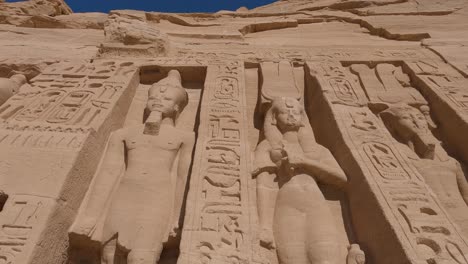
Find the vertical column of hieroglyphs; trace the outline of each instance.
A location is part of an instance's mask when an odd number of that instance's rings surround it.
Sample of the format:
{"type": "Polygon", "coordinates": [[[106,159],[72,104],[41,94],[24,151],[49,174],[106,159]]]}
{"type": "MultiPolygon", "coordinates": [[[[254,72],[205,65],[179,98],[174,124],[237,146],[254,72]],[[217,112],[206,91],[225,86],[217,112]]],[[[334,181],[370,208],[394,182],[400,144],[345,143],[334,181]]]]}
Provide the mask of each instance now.
{"type": "Polygon", "coordinates": [[[178,263],[209,263],[213,264],[232,263],[249,263],[251,248],[251,243],[249,225],[249,178],[250,155],[247,143],[246,113],[243,63],[234,61],[219,65],[209,65],[202,101],[200,123],[196,150],[186,210],[186,215],[182,237],[181,252],[178,263]]]}
{"type": "Polygon", "coordinates": [[[420,91],[427,99],[430,105],[432,112],[436,119],[440,129],[450,147],[463,159],[465,163],[468,163],[468,149],[466,136],[468,132],[468,80],[455,70],[448,65],[442,62],[430,60],[417,60],[419,61],[407,62],[405,66],[412,75],[420,91]]]}
{"type": "Polygon", "coordinates": [[[0,214],[0,263],[63,263],[67,244],[67,230],[73,219],[96,167],[110,131],[122,124],[138,80],[136,67],[131,62],[98,61],[93,63],[62,63],[51,66],[25,86],[0,108],[1,122],[0,127],[0,177],[3,205],[0,214]]]}
{"type": "Polygon", "coordinates": [[[322,110],[336,126],[338,133],[329,133],[336,145],[332,148],[340,164],[350,178],[350,200],[353,219],[358,239],[375,263],[468,263],[464,253],[468,251],[468,246],[449,217],[424,181],[422,177],[406,160],[395,145],[395,141],[377,117],[364,103],[367,99],[356,81],[351,78],[349,70],[338,63],[317,63],[309,62],[308,66],[319,91],[314,96],[323,95],[322,110]]]}

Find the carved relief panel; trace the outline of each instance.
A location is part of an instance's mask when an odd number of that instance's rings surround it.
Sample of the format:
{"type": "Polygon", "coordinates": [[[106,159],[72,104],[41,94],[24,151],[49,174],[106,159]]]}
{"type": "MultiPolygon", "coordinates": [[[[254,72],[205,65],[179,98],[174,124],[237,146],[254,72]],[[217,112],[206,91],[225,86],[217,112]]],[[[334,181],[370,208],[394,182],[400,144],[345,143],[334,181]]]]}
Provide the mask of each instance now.
{"type": "Polygon", "coordinates": [[[40,75],[34,78],[29,86],[23,88],[22,92],[13,97],[0,111],[1,116],[9,123],[14,121],[27,122],[42,122],[51,124],[72,125],[84,127],[92,127],[95,120],[106,113],[110,106],[119,96],[135,71],[134,63],[124,62],[104,61],[93,64],[78,65],[63,63],[51,66],[40,75]]]}
{"type": "Polygon", "coordinates": [[[223,64],[215,64],[209,65],[202,103],[198,142],[195,155],[196,158],[192,173],[189,194],[187,200],[186,214],[178,263],[246,263],[252,261],[252,229],[250,216],[251,204],[251,197],[249,183],[249,166],[250,162],[246,137],[246,116],[243,71],[243,63],[236,61],[223,64]]]}
{"type": "Polygon", "coordinates": [[[0,259],[8,263],[27,263],[38,256],[46,256],[45,262],[52,263],[63,261],[64,256],[59,249],[67,243],[65,234],[73,214],[69,212],[77,209],[91,178],[92,172],[97,166],[96,156],[101,153],[110,131],[123,122],[123,117],[133,94],[137,70],[133,63],[118,61],[96,61],[92,63],[64,62],[51,65],[25,85],[0,108],[0,116],[3,121],[0,125],[0,158],[4,164],[10,164],[0,176],[2,181],[2,190],[8,198],[0,214],[0,218],[3,228],[0,240],[0,252],[5,252],[5,256],[0,255],[0,259]],[[62,221],[61,226],[54,225],[49,221],[62,221]],[[67,201],[66,209],[60,201],[67,201]],[[35,247],[40,243],[44,247],[35,247]],[[23,208],[20,213],[18,208],[23,208]]]}
{"type": "MultiPolygon", "coordinates": [[[[353,107],[334,102],[334,96],[326,92],[331,89],[330,84],[322,80],[323,76],[317,71],[310,70],[313,78],[318,80],[318,88],[324,92],[322,99],[330,110],[328,114],[336,118],[340,133],[336,134],[336,138],[351,148],[348,155],[339,150],[338,160],[345,170],[351,177],[351,188],[360,189],[360,194],[353,194],[353,189],[350,190],[352,212],[357,231],[357,235],[371,251],[375,260],[381,263],[391,263],[407,261],[413,263],[467,263],[463,252],[468,251],[468,245],[451,218],[446,212],[438,199],[429,188],[420,174],[401,153],[394,140],[376,116],[366,107],[353,107]],[[366,217],[381,217],[376,232],[391,226],[393,231],[386,233],[386,241],[394,247],[396,242],[406,249],[405,253],[390,253],[385,258],[383,253],[373,246],[372,237],[366,234],[373,228],[366,225],[366,217]],[[368,207],[362,204],[363,197],[368,197],[365,192],[374,193],[376,201],[370,199],[366,201],[382,208],[383,212],[381,216],[368,207]],[[349,162],[349,156],[358,164],[359,170],[349,162]],[[395,236],[390,236],[391,232],[395,232],[395,236]]],[[[392,75],[386,74],[385,78],[376,78],[375,72],[366,66],[360,65],[351,70],[358,74],[370,100],[375,102],[383,101],[387,104],[392,102],[385,96],[392,91],[384,93],[382,99],[378,92],[374,94],[379,98],[373,97],[372,92],[367,89],[385,88],[383,80],[391,77],[393,83],[389,87],[393,88],[402,86],[393,82],[396,74],[401,70],[388,66],[384,66],[392,69],[392,75]]],[[[417,102],[415,97],[400,93],[402,102],[409,99],[409,103],[417,102]]],[[[311,69],[319,67],[313,63],[308,63],[311,69]]]]}
{"type": "Polygon", "coordinates": [[[359,77],[360,82],[369,100],[371,108],[378,109],[382,109],[388,104],[393,104],[402,102],[413,105],[421,105],[426,104],[426,100],[422,96],[415,88],[411,86],[411,81],[409,76],[403,72],[402,67],[387,63],[379,63],[373,67],[368,66],[370,65],[356,63],[349,66],[350,71],[359,77]]]}

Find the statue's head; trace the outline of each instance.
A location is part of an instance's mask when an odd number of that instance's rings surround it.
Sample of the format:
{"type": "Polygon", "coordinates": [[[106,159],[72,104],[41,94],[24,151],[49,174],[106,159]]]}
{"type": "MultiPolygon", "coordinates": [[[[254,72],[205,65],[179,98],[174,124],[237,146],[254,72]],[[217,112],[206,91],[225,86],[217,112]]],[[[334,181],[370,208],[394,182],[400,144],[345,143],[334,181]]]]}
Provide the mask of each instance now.
{"type": "Polygon", "coordinates": [[[418,155],[423,158],[433,158],[434,156],[435,146],[437,142],[430,129],[427,118],[423,113],[428,110],[428,106],[422,106],[420,110],[405,104],[391,105],[387,110],[383,111],[380,115],[385,124],[392,134],[399,140],[407,144],[410,144],[418,155]]]}
{"type": "Polygon", "coordinates": [[[152,112],[161,112],[163,117],[168,117],[175,118],[181,113],[184,108],[188,103],[188,95],[186,91],[182,86],[180,73],[176,70],[171,70],[166,78],[152,85],[152,86],[148,91],[147,111],[152,112]]]}
{"type": "Polygon", "coordinates": [[[293,98],[283,97],[278,97],[273,100],[271,108],[272,114],[272,125],[276,126],[283,133],[287,131],[298,131],[303,125],[303,120],[304,110],[300,102],[293,98]]]}
{"type": "Polygon", "coordinates": [[[401,104],[391,106],[380,114],[383,120],[387,127],[388,127],[402,139],[405,140],[410,140],[416,135],[424,135],[430,133],[430,131],[427,120],[423,113],[419,110],[415,108],[408,105],[401,104]]]}
{"type": "Polygon", "coordinates": [[[23,85],[27,83],[27,79],[25,75],[21,74],[14,74],[14,75],[10,77],[10,79],[16,82],[19,86],[23,85]]]}

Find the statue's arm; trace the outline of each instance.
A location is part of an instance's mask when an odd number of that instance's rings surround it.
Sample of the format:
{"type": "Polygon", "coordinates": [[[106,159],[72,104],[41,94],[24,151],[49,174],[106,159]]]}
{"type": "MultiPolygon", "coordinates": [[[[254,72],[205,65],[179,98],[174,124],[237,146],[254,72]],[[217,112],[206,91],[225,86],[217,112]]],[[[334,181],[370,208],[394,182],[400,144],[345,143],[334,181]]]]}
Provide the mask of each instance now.
{"type": "Polygon", "coordinates": [[[257,210],[260,228],[260,240],[263,245],[268,248],[274,248],[273,230],[273,224],[274,212],[276,204],[276,199],[279,188],[276,177],[276,167],[270,158],[270,146],[266,140],[260,142],[255,151],[254,170],[252,174],[256,179],[257,201],[257,210]]]}
{"type": "Polygon", "coordinates": [[[468,183],[463,169],[459,162],[458,161],[456,162],[457,166],[457,171],[456,175],[457,179],[457,183],[461,194],[466,204],[467,203],[468,205],[468,183]]]}
{"type": "Polygon", "coordinates": [[[321,161],[316,161],[308,159],[304,159],[303,167],[317,177],[318,180],[324,183],[335,186],[339,188],[345,188],[347,182],[347,178],[343,171],[339,166],[335,166],[330,164],[326,161],[320,160],[321,161]]]}
{"type": "Polygon", "coordinates": [[[81,215],[74,224],[73,232],[85,235],[90,235],[95,227],[100,216],[104,210],[108,199],[120,176],[125,171],[125,153],[123,131],[117,131],[111,134],[106,151],[99,169],[95,176],[93,183],[88,192],[88,200],[83,210],[81,215]]]}
{"type": "Polygon", "coordinates": [[[260,231],[260,237],[261,243],[268,248],[274,248],[273,229],[273,224],[274,214],[276,203],[276,199],[278,191],[278,184],[276,180],[276,174],[265,171],[259,174],[256,179],[257,199],[257,211],[259,219],[260,231]]]}
{"type": "Polygon", "coordinates": [[[258,144],[256,149],[254,153],[254,161],[252,175],[255,177],[261,173],[266,171],[270,172],[274,172],[277,168],[274,162],[272,161],[270,151],[271,153],[271,147],[267,140],[263,140],[258,144]]]}
{"type": "Polygon", "coordinates": [[[195,135],[193,132],[187,135],[186,135],[179,151],[179,159],[178,163],[176,184],[174,205],[173,218],[174,228],[179,228],[180,217],[182,209],[183,201],[190,167],[192,160],[192,154],[195,142],[195,135]]]}
{"type": "Polygon", "coordinates": [[[318,149],[320,153],[319,155],[313,155],[320,157],[317,159],[312,159],[306,155],[305,156],[286,150],[287,152],[289,161],[293,167],[301,168],[309,172],[310,174],[315,176],[317,180],[326,184],[332,185],[341,189],[345,189],[347,184],[347,178],[344,172],[339,165],[332,155],[329,150],[319,145],[318,149]]]}

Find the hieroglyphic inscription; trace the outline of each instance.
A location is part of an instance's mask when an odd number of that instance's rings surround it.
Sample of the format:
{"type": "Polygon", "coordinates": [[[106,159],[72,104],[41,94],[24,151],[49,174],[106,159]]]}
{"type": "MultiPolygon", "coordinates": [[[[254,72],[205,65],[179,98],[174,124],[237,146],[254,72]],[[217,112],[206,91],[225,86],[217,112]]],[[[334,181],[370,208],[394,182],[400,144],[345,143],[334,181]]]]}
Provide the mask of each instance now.
{"type": "Polygon", "coordinates": [[[366,103],[367,101],[364,94],[361,89],[355,89],[358,85],[357,80],[353,77],[351,73],[338,62],[323,62],[325,63],[313,64],[309,64],[309,68],[311,75],[315,78],[318,83],[326,83],[323,87],[327,87],[326,93],[329,95],[332,102],[347,105],[361,105],[366,103]]]}
{"type": "Polygon", "coordinates": [[[123,119],[137,85],[137,68],[134,63],[123,61],[105,61],[97,60],[89,63],[75,62],[64,62],[51,65],[25,85],[0,108],[0,146],[2,153],[0,168],[3,190],[8,199],[0,214],[0,263],[29,263],[41,256],[41,263],[58,263],[63,256],[60,251],[63,247],[63,234],[74,217],[74,213],[63,213],[62,201],[67,201],[68,212],[73,212],[83,196],[70,194],[72,189],[80,193],[84,193],[99,159],[91,158],[99,156],[111,131],[123,124],[123,119]],[[62,221],[58,227],[49,221],[62,221]],[[17,196],[17,193],[30,195],[17,196]]]}
{"type": "Polygon", "coordinates": [[[203,116],[200,125],[200,135],[207,135],[198,140],[198,152],[195,156],[201,158],[197,171],[193,173],[189,197],[189,202],[181,249],[181,256],[178,263],[221,263],[245,263],[249,262],[251,250],[250,225],[248,175],[247,165],[249,161],[248,147],[246,145],[246,114],[242,64],[238,62],[230,62],[222,64],[209,66],[202,107],[201,111],[203,116]]]}
{"type": "Polygon", "coordinates": [[[405,171],[401,162],[397,159],[393,150],[386,145],[380,142],[368,142],[363,145],[363,149],[371,163],[379,173],[381,177],[387,180],[402,180],[410,178],[408,172],[405,171]]]}
{"type": "Polygon", "coordinates": [[[423,105],[427,103],[423,96],[412,85],[409,76],[403,72],[402,67],[387,63],[381,63],[374,67],[370,67],[366,64],[359,63],[353,64],[349,67],[350,71],[358,76],[359,76],[360,82],[371,104],[371,107],[376,104],[391,104],[403,102],[412,105],[423,105]]]}
{"type": "Polygon", "coordinates": [[[200,66],[207,65],[207,59],[206,57],[202,57],[194,56],[188,54],[184,54],[184,56],[178,57],[162,57],[154,58],[147,60],[143,61],[143,63],[141,63],[141,66],[152,65],[176,66],[200,66]]]}
{"type": "MultiPolygon", "coordinates": [[[[419,173],[410,165],[395,146],[395,142],[381,122],[368,108],[334,103],[336,99],[335,95],[329,92],[331,88],[329,83],[325,81],[321,75],[325,75],[325,72],[311,71],[311,75],[315,74],[315,78],[319,81],[319,87],[323,92],[326,101],[331,105],[333,114],[338,122],[338,126],[344,137],[344,141],[351,149],[350,155],[356,160],[363,172],[363,176],[372,188],[371,192],[380,194],[377,201],[387,214],[387,218],[397,220],[392,224],[392,229],[401,237],[399,241],[404,247],[409,249],[407,258],[416,261],[413,263],[451,263],[455,264],[468,263],[463,253],[468,251],[468,245],[455,226],[450,218],[441,207],[439,202],[430,190],[419,173]]],[[[308,63],[309,68],[316,67],[312,63],[308,63]]]]}
{"type": "Polygon", "coordinates": [[[75,150],[80,148],[88,135],[89,135],[89,129],[85,129],[78,127],[68,127],[56,125],[45,126],[37,125],[31,125],[27,123],[20,124],[6,125],[5,128],[0,130],[0,145],[18,148],[22,147],[27,148],[49,148],[65,150],[75,150]]]}
{"type": "Polygon", "coordinates": [[[203,61],[201,60],[213,61],[221,59],[228,60],[242,59],[249,62],[257,63],[265,61],[270,61],[277,62],[286,60],[301,63],[307,61],[328,61],[332,60],[355,61],[362,61],[364,58],[370,61],[376,61],[414,59],[424,59],[428,56],[420,49],[384,49],[380,48],[372,49],[351,49],[333,48],[329,47],[325,48],[317,48],[312,50],[308,49],[296,49],[260,48],[244,47],[242,48],[232,48],[227,51],[226,49],[208,50],[179,50],[176,55],[179,60],[186,60],[188,65],[192,65],[194,60],[203,61]]]}
{"type": "Polygon", "coordinates": [[[468,84],[468,80],[460,77],[447,76],[433,75],[418,75],[418,78],[431,89],[440,94],[444,98],[452,104],[454,108],[458,110],[464,114],[468,114],[468,91],[465,90],[468,84]]]}
{"type": "Polygon", "coordinates": [[[452,221],[442,208],[427,186],[419,173],[411,167],[399,152],[387,131],[380,125],[378,120],[368,108],[349,107],[336,105],[334,110],[341,121],[340,128],[346,131],[349,142],[359,156],[360,166],[366,169],[365,174],[369,181],[375,183],[379,190],[373,190],[381,192],[393,215],[399,223],[398,231],[403,233],[418,259],[429,263],[467,263],[461,252],[468,250],[468,246],[457,230],[452,221]],[[364,124],[358,124],[364,119],[354,116],[362,116],[365,111],[367,118],[364,124]],[[359,129],[363,127],[369,127],[369,122],[373,123],[372,129],[359,129]]]}
{"type": "Polygon", "coordinates": [[[33,196],[21,195],[11,195],[8,199],[4,207],[3,217],[0,220],[0,263],[20,263],[18,258],[23,251],[29,238],[35,230],[34,229],[45,210],[48,202],[47,199],[33,196]]]}
{"type": "Polygon", "coordinates": [[[133,62],[97,61],[93,63],[74,63],[66,62],[54,64],[44,70],[44,72],[36,77],[17,94],[4,104],[0,109],[0,116],[5,122],[2,128],[0,144],[16,145],[31,147],[71,148],[78,148],[85,137],[75,133],[76,128],[80,127],[86,130],[98,127],[100,119],[106,116],[127,86],[137,70],[133,62]]]}

